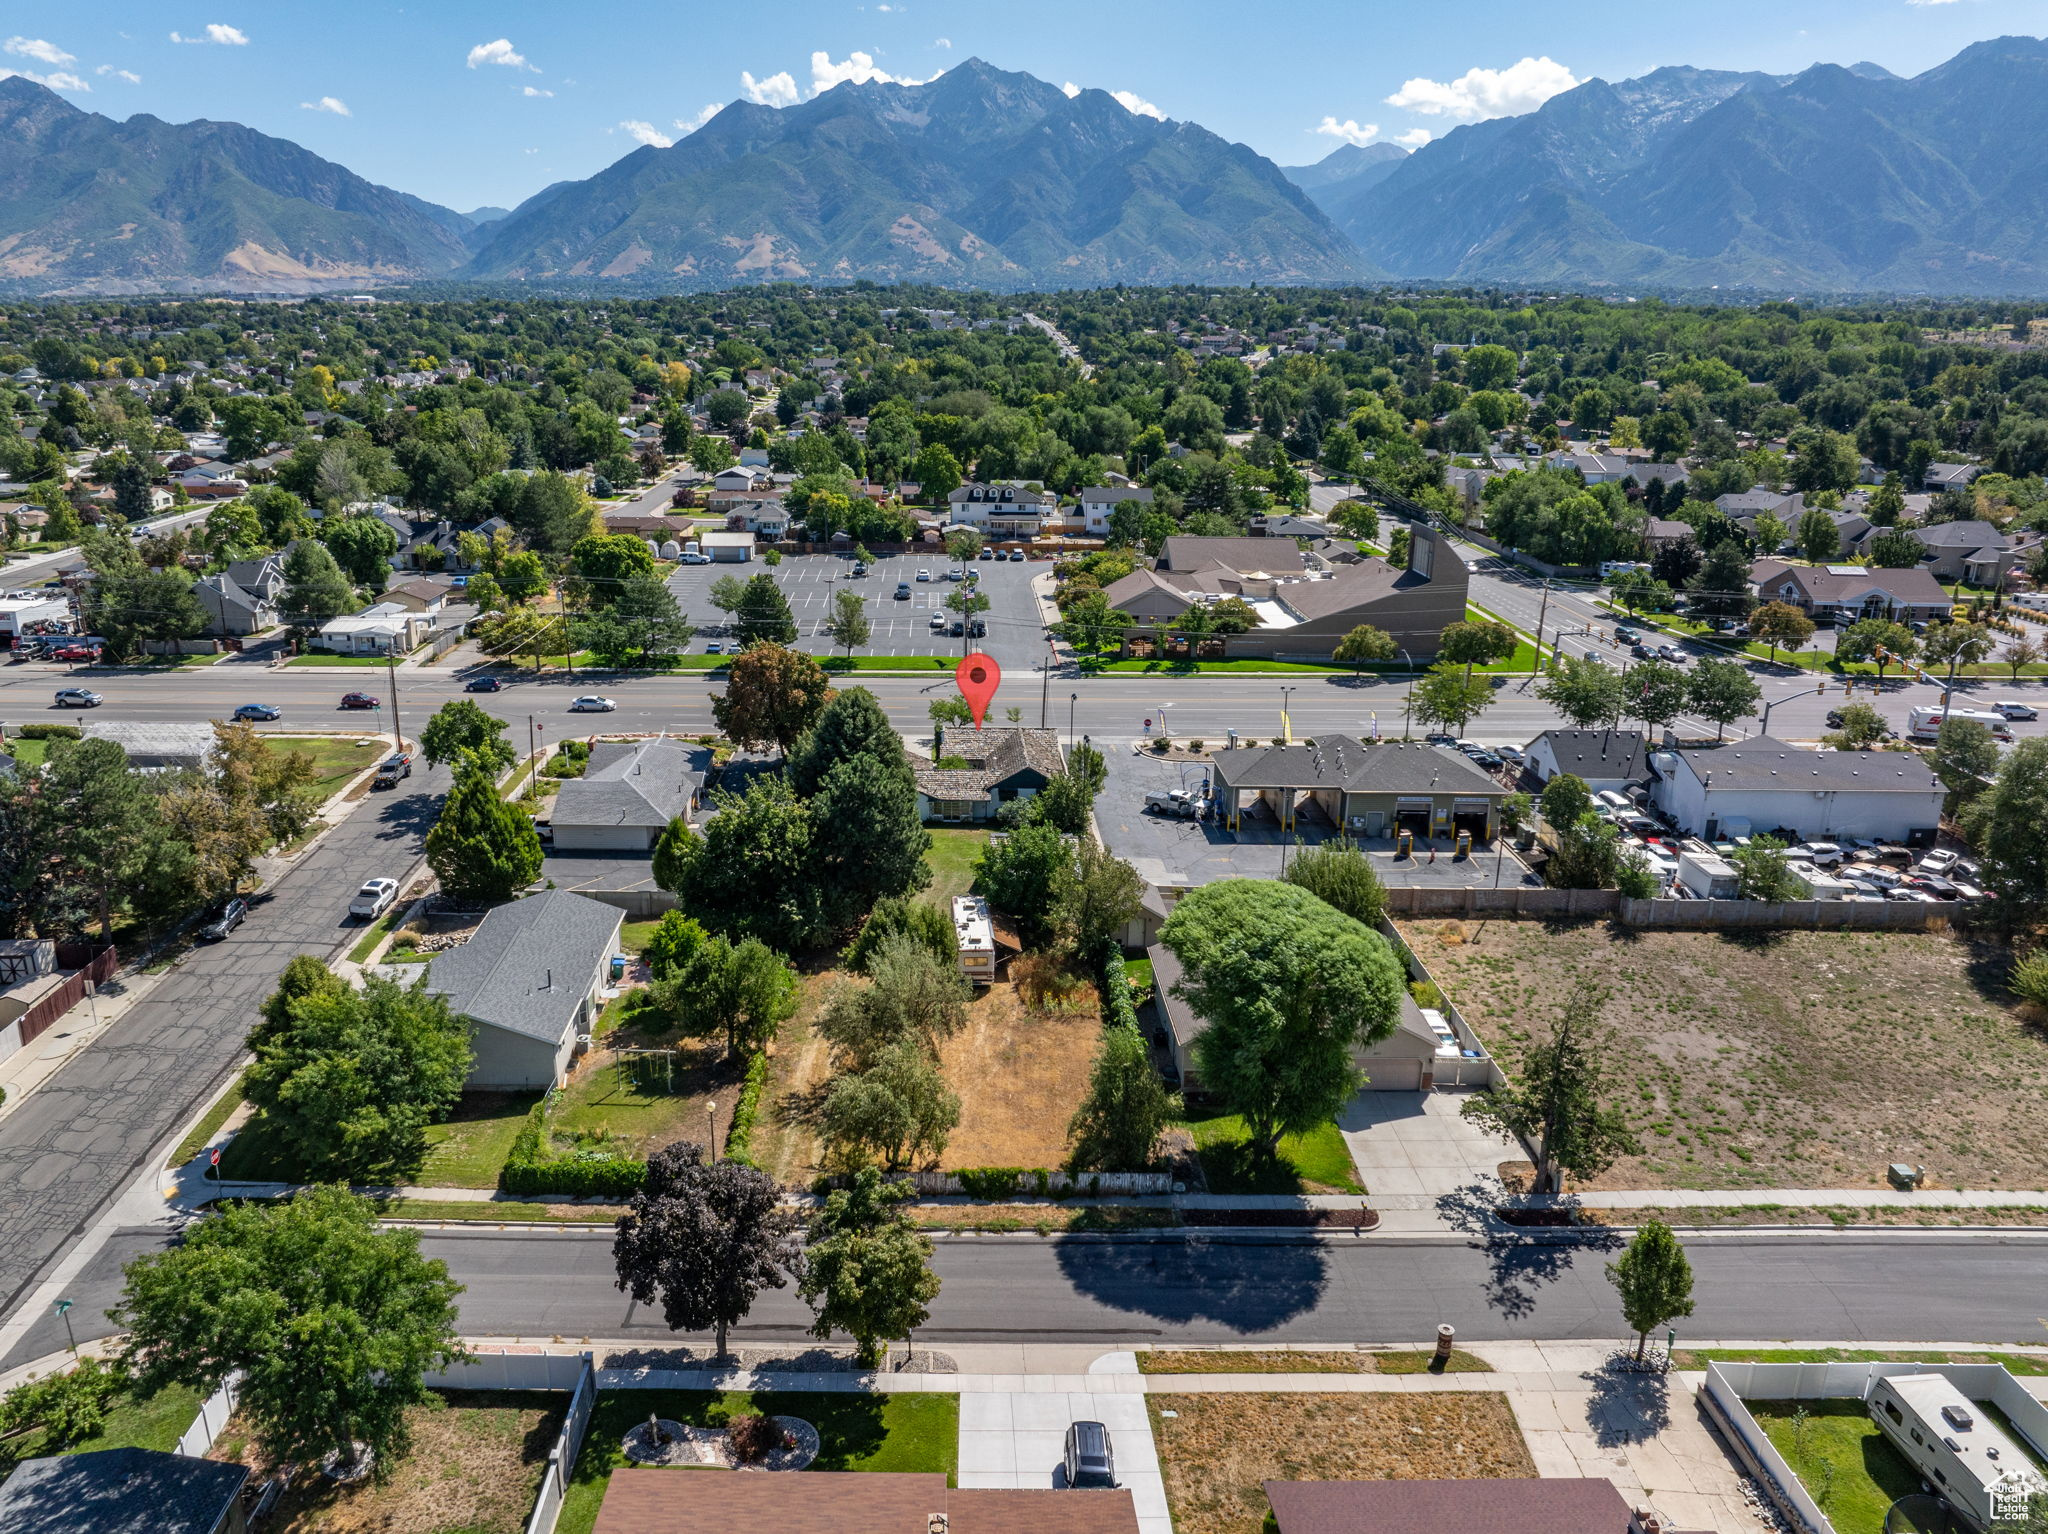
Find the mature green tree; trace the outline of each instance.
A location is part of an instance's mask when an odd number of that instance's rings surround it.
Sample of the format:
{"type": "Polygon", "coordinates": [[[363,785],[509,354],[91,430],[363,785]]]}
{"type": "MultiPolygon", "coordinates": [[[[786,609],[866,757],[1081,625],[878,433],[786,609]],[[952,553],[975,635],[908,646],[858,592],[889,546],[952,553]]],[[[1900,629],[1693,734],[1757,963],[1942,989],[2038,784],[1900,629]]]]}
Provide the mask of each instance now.
{"type": "Polygon", "coordinates": [[[717,1358],[726,1358],[729,1327],[745,1317],[762,1289],[785,1287],[802,1262],[797,1219],[782,1207],[780,1187],[761,1170],[733,1160],[707,1161],[705,1148],[686,1140],[665,1146],[648,1158],[646,1183],[617,1222],[613,1251],[618,1286],[644,1307],[658,1304],[671,1332],[715,1331],[717,1358]]]}
{"type": "Polygon", "coordinates": [[[1686,705],[1690,712],[1717,724],[1717,740],[1723,735],[1727,724],[1753,713],[1761,698],[1761,689],[1742,664],[1733,660],[1702,659],[1693,669],[1690,677],[1686,705]]]}
{"type": "Polygon", "coordinates": [[[1468,682],[1475,665],[1488,665],[1511,658],[1519,645],[1519,637],[1511,626],[1497,620],[1453,622],[1442,629],[1438,661],[1449,664],[1463,664],[1468,682]]]}
{"type": "Polygon", "coordinates": [[[1181,1110],[1180,1100],[1165,1088],[1142,1033],[1126,1023],[1106,1028],[1090,1076],[1088,1092],[1068,1125],[1067,1136],[1072,1149],[1068,1164],[1076,1172],[1145,1170],[1153,1164],[1159,1134],[1181,1110]]]}
{"type": "Polygon", "coordinates": [[[906,766],[866,754],[840,762],[826,773],[811,803],[813,860],[811,877],[819,886],[823,906],[837,926],[851,926],[880,898],[904,896],[924,887],[931,877],[924,860],[933,843],[920,818],[914,779],[906,766]]]}
{"type": "Polygon", "coordinates": [[[812,946],[830,925],[821,890],[814,878],[814,821],[810,809],[778,774],[753,778],[743,794],[720,788],[711,795],[716,812],[706,821],[701,837],[664,836],[653,866],[656,879],[677,894],[681,907],[711,930],[734,938],[752,936],[783,952],[797,952],[812,946]]]}
{"type": "Polygon", "coordinates": [[[1758,606],[1749,616],[1747,625],[1750,638],[1769,644],[1771,651],[1771,661],[1775,663],[1777,648],[1781,646],[1796,652],[1810,640],[1815,630],[1815,623],[1804,611],[1787,603],[1772,601],[1758,606]]]}
{"type": "Polygon", "coordinates": [[[1839,635],[1835,649],[1838,660],[1845,663],[1876,662],[1880,686],[1888,665],[1913,661],[1918,651],[1918,639],[1905,625],[1883,619],[1870,618],[1857,621],[1839,635]]]}
{"type": "Polygon", "coordinates": [[[1286,882],[1303,888],[1372,931],[1378,932],[1385,913],[1386,891],[1373,866],[1370,856],[1348,840],[1338,839],[1296,852],[1284,877],[1286,882]]]}
{"type": "Polygon", "coordinates": [[[1841,723],[1837,729],[1823,737],[1824,741],[1839,750],[1861,751],[1870,749],[1880,744],[1890,732],[1889,721],[1874,706],[1864,703],[1847,703],[1839,711],[1841,723]]]}
{"type": "Polygon", "coordinates": [[[575,574],[590,587],[592,600],[601,605],[610,603],[632,578],[654,576],[658,563],[644,540],[628,533],[595,534],[578,540],[569,551],[575,574]]]}
{"type": "Polygon", "coordinates": [[[362,990],[316,991],[290,1003],[286,1025],[268,1036],[245,1077],[245,1093],[301,1161],[310,1180],[366,1181],[377,1176],[408,1177],[417,1171],[426,1149],[425,1128],[446,1117],[458,1101],[473,1058],[467,1024],[451,1013],[444,998],[426,992],[424,975],[410,988],[371,976],[362,990]]]}
{"type": "Polygon", "coordinates": [[[1637,1361],[1643,1359],[1649,1332],[1673,1320],[1693,1315],[1692,1270],[1682,1247],[1670,1226],[1650,1217],[1640,1227],[1620,1259],[1606,1266],[1606,1274],[1618,1293],[1625,1321],[1638,1334],[1637,1361]]]}
{"type": "Polygon", "coordinates": [[[825,625],[825,632],[844,652],[849,662],[853,649],[867,647],[872,637],[872,624],[866,613],[866,599],[854,592],[842,591],[835,594],[825,625]]]}
{"type": "Polygon", "coordinates": [[[1628,569],[1617,573],[1609,583],[1611,594],[1632,615],[1642,610],[1665,611],[1672,607],[1674,598],[1671,587],[1648,570],[1628,569]]]}
{"type": "Polygon", "coordinates": [[[1357,1087],[1350,1051],[1389,1035],[1398,1021],[1405,982],[1399,965],[1381,936],[1298,886],[1267,881],[1227,880],[1199,888],[1177,903],[1160,936],[1184,967],[1179,992],[1209,1025],[1196,1042],[1196,1060],[1205,1088],[1243,1117],[1255,1152],[1271,1157],[1284,1133],[1308,1129],[1329,1119],[1357,1087]]]}
{"type": "Polygon", "coordinates": [[[2019,681],[2022,672],[2025,668],[2039,663],[2048,653],[2043,646],[2028,634],[2024,633],[2008,641],[1998,654],[1998,662],[2009,667],[2014,684],[2019,681]]]}
{"type": "Polygon", "coordinates": [[[1471,676],[1448,662],[1433,667],[1414,684],[1409,697],[1414,721],[1426,725],[1439,724],[1454,734],[1462,734],[1472,720],[1484,712],[1493,703],[1493,685],[1489,678],[1471,676]]]}
{"type": "Polygon", "coordinates": [[[1841,551],[1841,538],[1838,526],[1825,510],[1815,507],[1804,512],[1799,519],[1796,530],[1796,539],[1803,557],[1813,563],[1824,563],[1838,557],[1841,551]]]}
{"type": "Polygon", "coordinates": [[[1884,527],[1870,539],[1867,552],[1869,563],[1879,568],[1908,569],[1917,567],[1927,552],[1926,546],[1909,532],[1895,527],[1884,527]]]}
{"type": "Polygon", "coordinates": [[[1061,619],[1049,628],[1053,634],[1079,651],[1094,653],[1122,645],[1126,635],[1138,625],[1127,612],[1112,607],[1100,590],[1087,592],[1063,608],[1061,619]]]}
{"type": "Polygon", "coordinates": [[[308,997],[333,997],[349,992],[350,986],[321,960],[311,955],[303,954],[291,958],[280,975],[277,989],[267,998],[260,1009],[261,1021],[251,1030],[248,1040],[251,1050],[260,1054],[265,1044],[284,1033],[291,1025],[293,1007],[308,997]]]}
{"type": "Polygon", "coordinates": [[[1776,555],[1782,548],[1790,536],[1790,531],[1782,519],[1769,512],[1760,512],[1751,523],[1751,534],[1759,555],[1765,557],[1776,555]]]}
{"type": "Polygon", "coordinates": [[[374,593],[384,590],[390,570],[388,559],[398,551],[398,539],[395,530],[379,518],[367,515],[343,516],[329,515],[320,525],[319,537],[351,580],[374,593]]]}
{"type": "Polygon", "coordinates": [[[281,605],[284,617],[294,628],[313,629],[357,606],[354,589],[327,546],[313,539],[303,537],[289,548],[282,566],[286,584],[281,605]]]}
{"type": "Polygon", "coordinates": [[[118,904],[139,905],[135,897],[148,869],[162,857],[168,835],[151,782],[128,765],[124,749],[114,741],[89,739],[66,743],[51,755],[40,777],[32,806],[42,868],[39,920],[54,928],[83,929],[85,921],[97,919],[103,940],[112,940],[112,913],[118,904]]]}
{"type": "Polygon", "coordinates": [[[428,761],[436,766],[456,761],[465,750],[472,753],[495,775],[510,767],[518,757],[514,748],[506,737],[507,723],[490,715],[474,702],[463,698],[445,703],[419,732],[422,751],[428,761]]]}
{"type": "Polygon", "coordinates": [[[799,979],[787,961],[761,941],[750,937],[735,943],[718,934],[704,939],[655,989],[656,1000],[675,1015],[683,1032],[694,1037],[723,1037],[728,1057],[751,1052],[765,1045],[795,1009],[799,979]]]}
{"type": "Polygon", "coordinates": [[[1690,612],[1704,618],[1744,619],[1756,602],[1748,586],[1749,562],[1740,545],[1731,539],[1714,545],[1708,553],[1698,572],[1686,584],[1690,597],[1690,612]]]}
{"type": "Polygon", "coordinates": [[[800,1294],[813,1308],[816,1318],[810,1334],[827,1340],[836,1329],[853,1337],[859,1362],[870,1367],[880,1362],[888,1339],[907,1335],[929,1317],[929,1302],[939,1293],[940,1281],[931,1271],[932,1242],[914,1229],[898,1205],[913,1194],[908,1187],[885,1183],[876,1168],[858,1170],[849,1186],[832,1192],[810,1223],[800,1294]]]}
{"type": "Polygon", "coordinates": [[[922,448],[911,463],[909,477],[919,486],[919,496],[924,505],[942,504],[962,484],[963,473],[960,463],[943,443],[931,443],[922,448]]]}
{"type": "Polygon", "coordinates": [[[1555,708],[1571,726],[1583,729],[1615,725],[1628,707],[1629,697],[1621,675],[1612,668],[1588,659],[1570,656],[1553,660],[1535,690],[1538,698],[1555,708]]]}
{"type": "Polygon", "coordinates": [[[1535,1147],[1535,1192],[1561,1192],[1563,1174],[1591,1180],[1623,1156],[1640,1154],[1641,1148],[1624,1111],[1603,1101],[1613,1088],[1608,1046],[1597,1025],[1605,994],[1580,988],[1565,1000],[1555,1032],[1528,1045],[1510,1082],[1465,1103],[1464,1116],[1498,1133],[1535,1147]]]}
{"type": "Polygon", "coordinates": [[[1687,706],[1691,690],[1689,676],[1681,667],[1658,661],[1648,661],[1631,667],[1623,677],[1626,715],[1642,721],[1651,738],[1655,740],[1657,731],[1674,723],[1687,706]]]}
{"type": "Polygon", "coordinates": [[[441,815],[426,837],[426,857],[446,893],[460,900],[502,902],[535,880],[540,873],[544,855],[531,817],[499,796],[491,764],[471,753],[458,756],[454,783],[445,800],[441,815]]]}
{"type": "Polygon", "coordinates": [[[2048,737],[2022,739],[2006,752],[1990,789],[1969,802],[1963,813],[1963,827],[1979,854],[1985,888],[1995,897],[1994,912],[2010,931],[2034,922],[2048,906],[2048,737]]]}
{"type": "Polygon", "coordinates": [[[198,637],[214,626],[213,616],[194,590],[193,576],[183,568],[152,569],[137,567],[103,575],[87,592],[82,604],[89,627],[106,638],[111,651],[130,655],[146,641],[169,642],[198,637]]]}
{"type": "Polygon", "coordinates": [[[1026,947],[1034,952],[1047,947],[1055,935],[1055,916],[1065,888],[1073,880],[1074,855],[1060,832],[1050,824],[1025,825],[978,855],[974,889],[988,899],[993,910],[1011,919],[1026,947]]]}
{"type": "Polygon", "coordinates": [[[1067,770],[1051,776],[1043,789],[1024,802],[1022,817],[1026,823],[1051,825],[1066,834],[1076,836],[1091,835],[1093,807],[1106,778],[1106,771],[1101,754],[1091,746],[1083,744],[1069,749],[1067,770]]]}
{"type": "Polygon", "coordinates": [[[738,743],[754,749],[773,745],[787,756],[796,743],[818,724],[834,695],[827,674],[814,658],[774,642],[762,642],[735,657],[729,669],[725,694],[713,698],[713,716],[720,729],[738,743]]]}
{"type": "Polygon", "coordinates": [[[1333,650],[1332,659],[1338,663],[1353,663],[1361,675],[1365,662],[1391,660],[1398,651],[1398,645],[1392,635],[1371,625],[1359,625],[1344,635],[1333,650]]]}
{"type": "Polygon", "coordinates": [[[868,959],[869,984],[839,986],[821,1015],[816,1028],[856,1070],[865,1070],[892,1046],[909,1040],[936,1057],[940,1045],[964,1026],[971,990],[952,953],[941,958],[915,936],[899,934],[882,938],[868,959]]]}
{"type": "Polygon", "coordinates": [[[191,1226],[180,1244],[128,1263],[122,1296],[112,1312],[128,1336],[122,1355],[144,1397],[175,1383],[207,1397],[231,1376],[239,1376],[238,1404],[273,1463],[316,1462],[332,1453],[346,1466],[358,1463],[358,1444],[368,1448],[381,1472],[408,1447],[407,1412],[430,1399],[422,1378],[465,1357],[457,1337],[455,1299],[463,1287],[450,1280],[444,1263],[421,1258],[417,1231],[383,1228],[371,1203],[333,1186],[310,1190],[282,1205],[241,1204],[191,1226]]]}
{"type": "Polygon", "coordinates": [[[1947,668],[1951,674],[1983,662],[1992,654],[1996,641],[1995,632],[1986,625],[1955,619],[1948,622],[1931,625],[1920,640],[1922,662],[1930,669],[1947,668]]]}
{"type": "Polygon", "coordinates": [[[865,973],[890,938],[907,937],[925,948],[940,965],[957,964],[957,938],[947,913],[926,900],[904,897],[880,899],[869,913],[860,930],[841,957],[842,966],[854,973],[865,973]]]}
{"type": "Polygon", "coordinates": [[[1802,901],[1811,897],[1811,889],[1792,868],[1786,854],[1787,845],[1783,840],[1766,835],[1754,836],[1746,847],[1738,847],[1728,858],[1737,868],[1740,898],[1769,902],[1802,901]]]}
{"type": "Polygon", "coordinates": [[[663,980],[687,968],[708,940],[708,935],[702,925],[679,910],[671,909],[665,913],[643,949],[642,956],[652,980],[663,980]]]}
{"type": "Polygon", "coordinates": [[[1072,876],[1061,883],[1053,920],[1069,951],[1080,960],[1097,952],[1139,914],[1146,884],[1131,864],[1114,856],[1088,835],[1079,839],[1072,876]]]}
{"type": "Polygon", "coordinates": [[[551,584],[546,565],[539,555],[530,549],[522,549],[503,555],[496,578],[498,586],[506,598],[516,604],[526,602],[545,593],[551,584]]]}
{"type": "Polygon", "coordinates": [[[1946,791],[1944,813],[1952,817],[1960,813],[1961,807],[1991,786],[1997,773],[2001,750],[1988,727],[1976,721],[1946,717],[1940,727],[1927,761],[1946,791]]]}
{"type": "Polygon", "coordinates": [[[741,643],[750,646],[765,643],[787,646],[794,643],[797,637],[797,629],[789,603],[770,573],[763,572],[753,576],[747,581],[735,614],[735,631],[741,643]]]}
{"type": "Polygon", "coordinates": [[[1554,775],[1540,795],[1539,806],[1544,820],[1555,830],[1575,824],[1593,812],[1592,792],[1586,782],[1573,774],[1560,772],[1554,775]]]}
{"type": "Polygon", "coordinates": [[[908,759],[899,736],[871,690],[857,686],[831,692],[813,725],[788,754],[784,770],[797,793],[807,799],[816,794],[831,769],[854,758],[868,757],[909,774],[908,759]]]}

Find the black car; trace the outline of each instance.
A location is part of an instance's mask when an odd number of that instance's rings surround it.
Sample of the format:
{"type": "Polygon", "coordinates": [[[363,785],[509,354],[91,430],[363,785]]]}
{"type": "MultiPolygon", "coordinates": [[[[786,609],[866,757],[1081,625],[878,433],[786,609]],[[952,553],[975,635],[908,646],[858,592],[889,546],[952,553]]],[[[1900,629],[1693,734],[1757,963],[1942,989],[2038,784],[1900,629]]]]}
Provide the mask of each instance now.
{"type": "Polygon", "coordinates": [[[1844,718],[1841,709],[1829,709],[1825,717],[1825,721],[1828,728],[1833,729],[1840,729],[1844,727],[1844,718]]]}
{"type": "Polygon", "coordinates": [[[465,684],[465,691],[480,693],[495,693],[502,690],[504,686],[503,678],[493,675],[481,675],[470,678],[465,684]]]}
{"type": "Polygon", "coordinates": [[[1655,660],[1659,658],[1656,650],[1644,643],[1636,642],[1631,645],[1630,654],[1633,659],[1640,660],[1655,660]]]}
{"type": "Polygon", "coordinates": [[[1076,1489],[1114,1489],[1116,1485],[1113,1456],[1108,1433],[1103,1423],[1092,1421],[1076,1421],[1069,1426],[1065,1439],[1064,1466],[1066,1486],[1076,1489]]]}
{"type": "Polygon", "coordinates": [[[246,919],[248,908],[246,901],[240,898],[230,898],[219,910],[213,919],[200,929],[200,938],[211,941],[223,940],[246,919]]]}
{"type": "Polygon", "coordinates": [[[1624,627],[1617,627],[1614,634],[1616,644],[1630,645],[1640,643],[1640,636],[1635,630],[1624,627]]]}

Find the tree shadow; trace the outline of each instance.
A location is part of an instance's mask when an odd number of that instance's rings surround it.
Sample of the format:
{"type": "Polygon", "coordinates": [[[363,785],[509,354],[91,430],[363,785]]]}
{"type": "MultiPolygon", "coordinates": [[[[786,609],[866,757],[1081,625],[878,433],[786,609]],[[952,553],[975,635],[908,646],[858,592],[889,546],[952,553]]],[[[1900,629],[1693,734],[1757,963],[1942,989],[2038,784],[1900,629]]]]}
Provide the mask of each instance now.
{"type": "Polygon", "coordinates": [[[1061,1272],[1076,1291],[1111,1309],[1146,1316],[1169,1324],[1216,1322],[1241,1335],[1255,1335],[1314,1311],[1324,1295],[1329,1277],[1326,1259],[1316,1243],[1290,1240],[1207,1239],[1192,1237],[1137,1242],[1063,1238],[1055,1246],[1061,1272]]]}
{"type": "Polygon", "coordinates": [[[821,1442],[820,1452],[810,1469],[830,1471],[854,1470],[881,1451],[889,1435],[884,1419],[885,1396],[863,1392],[766,1392],[754,1395],[753,1408],[767,1414],[795,1416],[817,1428],[821,1442]]]}
{"type": "Polygon", "coordinates": [[[1618,1368],[1611,1362],[1587,1375],[1593,1388],[1586,1407],[1586,1423],[1595,1440],[1603,1448],[1624,1447],[1648,1441],[1671,1426],[1670,1379],[1662,1373],[1640,1372],[1618,1368]]]}
{"type": "Polygon", "coordinates": [[[1437,1209],[1449,1227],[1470,1234],[1490,1265],[1483,1291],[1488,1308],[1509,1319],[1525,1319],[1534,1313],[1542,1289],[1564,1277],[1575,1265],[1581,1253],[1611,1251],[1622,1245],[1619,1235],[1606,1229],[1579,1228],[1536,1234],[1504,1225],[1493,1212],[1502,1198],[1499,1187],[1478,1181],[1437,1198],[1437,1209]]]}

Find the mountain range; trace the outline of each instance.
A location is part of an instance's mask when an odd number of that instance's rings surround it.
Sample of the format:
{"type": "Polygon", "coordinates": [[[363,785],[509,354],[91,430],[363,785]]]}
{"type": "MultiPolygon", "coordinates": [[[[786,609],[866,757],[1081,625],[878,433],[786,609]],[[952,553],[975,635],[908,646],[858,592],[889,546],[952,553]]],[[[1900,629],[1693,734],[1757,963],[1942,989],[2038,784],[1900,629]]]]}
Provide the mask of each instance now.
{"type": "Polygon", "coordinates": [[[298,291],[435,279],[648,291],[772,280],[881,280],[1022,290],[1127,283],[1331,283],[1401,278],[1528,285],[1966,293],[2048,293],[2048,42],[2019,36],[1982,42],[1910,80],[1872,64],[1818,65],[1791,76],[1671,67],[1618,83],[1591,79],[1523,115],[1463,125],[1411,154],[1392,144],[1345,145],[1314,165],[1282,167],[1197,125],[1134,114],[1101,90],[1073,92],[974,59],[924,84],[846,83],[784,110],[736,101],[673,146],[639,148],[592,177],[551,185],[516,208],[457,212],[372,183],[294,144],[234,123],[111,119],[82,110],[23,76],[0,79],[0,287],[25,292],[298,291]]]}

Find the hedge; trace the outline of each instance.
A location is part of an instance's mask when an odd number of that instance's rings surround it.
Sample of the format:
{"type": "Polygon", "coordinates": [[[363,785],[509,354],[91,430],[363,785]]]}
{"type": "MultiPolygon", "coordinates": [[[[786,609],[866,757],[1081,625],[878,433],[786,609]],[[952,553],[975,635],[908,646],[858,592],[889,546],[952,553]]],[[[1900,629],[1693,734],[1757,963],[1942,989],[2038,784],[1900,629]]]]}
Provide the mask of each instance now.
{"type": "Polygon", "coordinates": [[[1103,1022],[1105,1027],[1128,1026],[1135,1030],[1139,1027],[1121,947],[1114,939],[1106,939],[1102,945],[1099,960],[1098,990],[1103,1003],[1103,1022]]]}
{"type": "Polygon", "coordinates": [[[751,1133],[756,1121],[769,1070],[769,1061],[765,1051],[757,1050],[750,1058],[740,1095],[736,1104],[725,1144],[726,1158],[753,1164],[749,1156],[751,1133]]]}
{"type": "Polygon", "coordinates": [[[17,738],[27,740],[38,740],[57,739],[76,740],[81,738],[82,732],[79,726],[70,724],[44,723],[30,723],[18,727],[17,738]]]}
{"type": "Polygon", "coordinates": [[[514,1142],[499,1176],[499,1188],[507,1193],[626,1197],[639,1192],[645,1183],[646,1165],[641,1160],[601,1153],[554,1154],[544,1125],[548,1100],[536,1104],[514,1142]]]}

